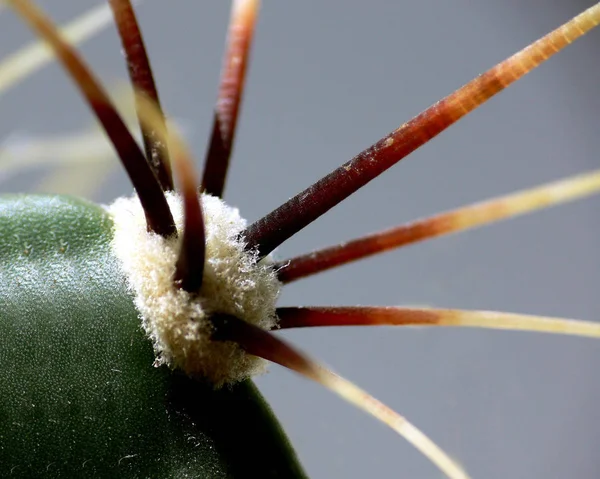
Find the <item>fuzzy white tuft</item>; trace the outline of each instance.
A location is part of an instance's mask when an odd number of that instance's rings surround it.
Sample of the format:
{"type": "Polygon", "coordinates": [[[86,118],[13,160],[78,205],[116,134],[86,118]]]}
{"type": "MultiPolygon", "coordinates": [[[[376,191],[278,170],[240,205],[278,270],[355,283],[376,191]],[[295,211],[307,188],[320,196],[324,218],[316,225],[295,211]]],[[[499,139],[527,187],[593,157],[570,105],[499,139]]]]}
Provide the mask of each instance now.
{"type": "MultiPolygon", "coordinates": [[[[275,305],[281,286],[272,269],[270,258],[257,262],[256,254],[245,252],[243,243],[237,236],[247,225],[237,209],[230,207],[218,198],[208,195],[201,195],[206,231],[206,257],[203,284],[198,295],[191,295],[175,286],[173,280],[180,239],[166,239],[147,231],[144,213],[137,197],[118,199],[107,208],[113,218],[115,227],[112,247],[124,270],[145,330],[153,342],[157,358],[155,364],[179,368],[189,375],[206,378],[218,387],[264,372],[266,364],[264,360],[248,355],[233,343],[211,341],[212,324],[208,318],[212,313],[228,313],[264,329],[271,329],[276,326],[275,305]]],[[[179,232],[183,230],[182,203],[178,195],[167,192],[167,198],[179,232]]]]}

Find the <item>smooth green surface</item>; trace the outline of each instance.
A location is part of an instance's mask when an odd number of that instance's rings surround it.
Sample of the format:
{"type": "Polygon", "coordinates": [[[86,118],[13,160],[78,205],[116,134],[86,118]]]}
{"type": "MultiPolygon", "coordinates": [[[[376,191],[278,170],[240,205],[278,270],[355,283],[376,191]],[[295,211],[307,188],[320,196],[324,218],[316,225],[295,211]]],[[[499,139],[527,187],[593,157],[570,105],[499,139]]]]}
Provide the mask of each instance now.
{"type": "Polygon", "coordinates": [[[130,296],[126,292],[125,281],[109,246],[112,223],[102,207],[74,198],[42,196],[13,196],[0,198],[0,477],[41,477],[197,478],[246,477],[303,477],[303,473],[275,418],[250,381],[220,392],[165,368],[153,368],[153,351],[143,332],[130,296]]]}

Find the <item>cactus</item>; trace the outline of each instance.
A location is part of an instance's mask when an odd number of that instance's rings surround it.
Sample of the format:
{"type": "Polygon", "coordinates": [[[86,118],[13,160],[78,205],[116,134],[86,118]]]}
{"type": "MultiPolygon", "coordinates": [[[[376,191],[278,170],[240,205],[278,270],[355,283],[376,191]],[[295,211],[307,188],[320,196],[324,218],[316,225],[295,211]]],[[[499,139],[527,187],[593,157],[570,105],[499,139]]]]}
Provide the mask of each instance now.
{"type": "Polygon", "coordinates": [[[139,148],[95,77],[41,11],[27,0],[6,2],[49,43],[77,83],[111,139],[138,194],[105,207],[68,197],[19,195],[2,198],[0,219],[3,311],[1,316],[3,377],[2,442],[0,461],[17,477],[41,476],[45,474],[140,477],[303,477],[303,472],[278,424],[249,379],[264,366],[264,360],[274,361],[322,384],[375,417],[406,438],[450,478],[468,477],[461,467],[408,421],[351,383],[334,374],[278,338],[271,330],[302,327],[360,325],[460,326],[537,331],[600,337],[599,325],[580,321],[502,313],[427,308],[373,307],[278,307],[274,304],[282,284],[389,249],[473,227],[586,196],[600,189],[600,173],[592,172],[442,214],[288,260],[276,261],[271,251],[334,206],[596,24],[600,18],[600,9],[597,5],[431,107],[260,220],[248,226],[235,211],[220,202],[233,143],[246,63],[258,2],[234,1],[226,62],[202,181],[197,183],[188,151],[172,125],[167,128],[129,1],[110,1],[128,61],[146,153],[139,148]],[[180,192],[174,193],[171,164],[180,192]]]}

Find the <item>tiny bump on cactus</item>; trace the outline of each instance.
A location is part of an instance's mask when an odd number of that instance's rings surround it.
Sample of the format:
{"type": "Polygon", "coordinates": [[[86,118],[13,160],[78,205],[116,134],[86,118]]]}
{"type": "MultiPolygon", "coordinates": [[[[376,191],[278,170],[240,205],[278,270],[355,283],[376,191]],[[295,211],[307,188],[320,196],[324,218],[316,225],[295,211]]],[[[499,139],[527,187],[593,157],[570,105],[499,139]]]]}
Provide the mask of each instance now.
{"type": "Polygon", "coordinates": [[[154,367],[154,350],[140,326],[140,320],[119,261],[112,250],[113,222],[105,208],[73,197],[18,195],[2,198],[0,205],[0,230],[7,233],[0,238],[2,318],[0,328],[2,340],[0,378],[3,394],[1,406],[0,463],[11,470],[11,477],[304,477],[282,430],[250,380],[217,391],[210,385],[164,367],[154,367]]]}

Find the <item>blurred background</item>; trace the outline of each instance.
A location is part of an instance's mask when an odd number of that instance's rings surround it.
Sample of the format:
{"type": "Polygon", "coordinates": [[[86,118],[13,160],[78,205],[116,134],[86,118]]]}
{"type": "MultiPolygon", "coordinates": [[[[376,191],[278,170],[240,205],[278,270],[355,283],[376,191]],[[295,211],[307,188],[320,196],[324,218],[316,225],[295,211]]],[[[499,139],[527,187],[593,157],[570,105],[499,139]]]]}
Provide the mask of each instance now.
{"type": "MultiPolygon", "coordinates": [[[[266,0],[262,6],[226,198],[253,222],[447,93],[595,3],[581,0],[476,0],[391,2],[386,0],[277,2],[266,0]]],[[[286,338],[405,415],[461,463],[475,478],[598,478],[600,473],[597,445],[600,440],[600,344],[592,340],[525,333],[459,329],[325,328],[283,333],[286,338]]],[[[280,259],[444,210],[598,167],[600,98],[599,30],[588,35],[383,175],[279,248],[280,259]]],[[[408,247],[293,283],[284,290],[280,305],[383,305],[410,304],[495,310],[600,320],[599,198],[574,203],[477,230],[408,247]]],[[[256,381],[280,418],[311,478],[413,477],[438,478],[441,474],[400,437],[328,392],[278,367],[256,381]]],[[[138,10],[165,109],[183,128],[201,167],[215,100],[230,2],[146,0],[138,10]]],[[[51,65],[0,98],[0,152],[17,156],[34,139],[92,131],[93,117],[59,67],[51,65]]],[[[49,190],[82,194],[105,203],[132,190],[115,159],[97,166],[74,167],[57,183],[52,165],[3,171],[0,181],[1,192],[49,190]],[[81,185],[81,171],[93,171],[81,185]]],[[[127,78],[116,33],[112,27],[80,48],[107,86],[114,88],[127,78]]],[[[0,55],[7,55],[33,38],[8,11],[0,15],[0,55]]],[[[62,23],[96,5],[98,1],[45,0],[41,5],[62,23]]],[[[86,145],[93,161],[111,151],[101,139],[86,145]]]]}

